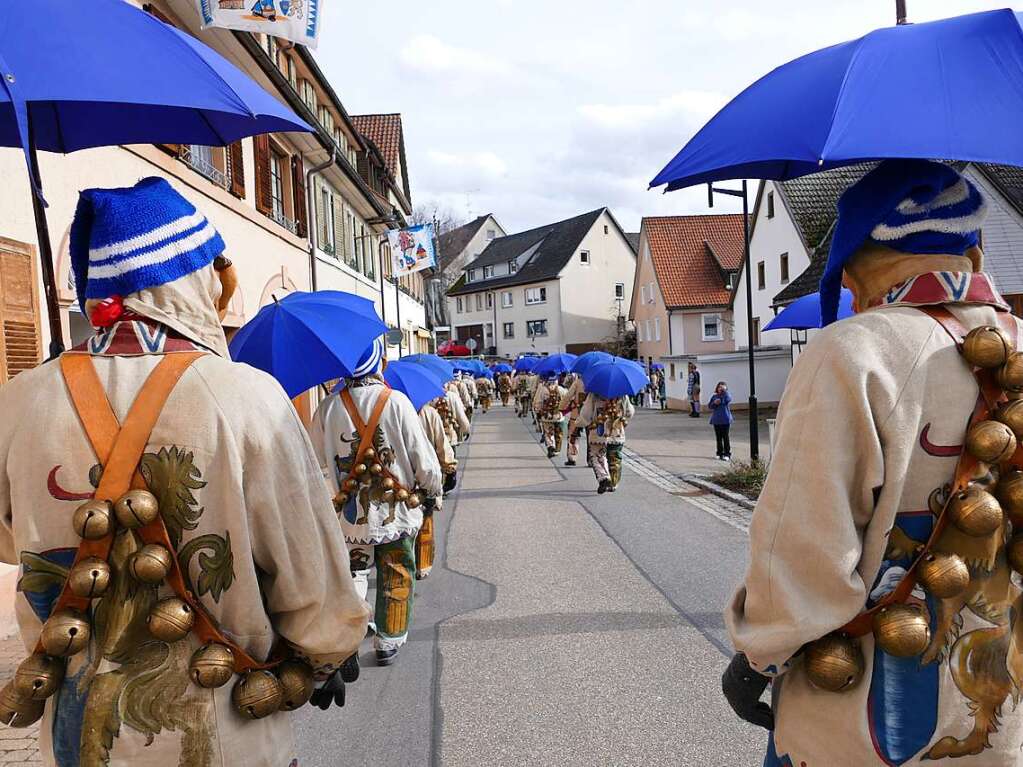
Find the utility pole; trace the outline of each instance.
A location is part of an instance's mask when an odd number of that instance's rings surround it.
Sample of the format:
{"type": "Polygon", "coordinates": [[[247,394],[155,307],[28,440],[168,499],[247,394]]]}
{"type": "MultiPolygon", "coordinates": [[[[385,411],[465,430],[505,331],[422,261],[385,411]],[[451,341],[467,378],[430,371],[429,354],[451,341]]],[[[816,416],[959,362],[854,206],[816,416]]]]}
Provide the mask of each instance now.
{"type": "Polygon", "coordinates": [[[907,15],[906,0],[896,0],[896,7],[897,25],[904,25],[909,23],[907,15]]]}

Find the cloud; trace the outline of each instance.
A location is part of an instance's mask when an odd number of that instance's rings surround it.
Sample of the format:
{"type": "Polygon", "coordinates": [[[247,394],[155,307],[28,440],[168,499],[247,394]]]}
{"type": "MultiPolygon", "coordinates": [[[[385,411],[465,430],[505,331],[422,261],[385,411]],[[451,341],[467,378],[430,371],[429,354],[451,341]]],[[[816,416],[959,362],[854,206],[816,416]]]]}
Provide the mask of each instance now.
{"type": "Polygon", "coordinates": [[[454,170],[470,174],[477,173],[488,176],[497,177],[504,175],[507,171],[507,166],[501,158],[492,152],[474,152],[459,154],[454,154],[436,150],[429,150],[426,155],[430,163],[446,171],[454,170]]]}
{"type": "Polygon", "coordinates": [[[673,118],[682,115],[693,118],[708,118],[723,106],[726,100],[720,93],[698,90],[686,90],[647,104],[585,104],[578,107],[578,113],[585,119],[599,126],[613,130],[620,129],[637,130],[649,123],[673,118]]]}
{"type": "Polygon", "coordinates": [[[449,44],[432,35],[421,34],[415,36],[401,49],[400,60],[405,68],[429,74],[445,74],[506,75],[512,73],[512,68],[507,62],[482,52],[449,44]]]}

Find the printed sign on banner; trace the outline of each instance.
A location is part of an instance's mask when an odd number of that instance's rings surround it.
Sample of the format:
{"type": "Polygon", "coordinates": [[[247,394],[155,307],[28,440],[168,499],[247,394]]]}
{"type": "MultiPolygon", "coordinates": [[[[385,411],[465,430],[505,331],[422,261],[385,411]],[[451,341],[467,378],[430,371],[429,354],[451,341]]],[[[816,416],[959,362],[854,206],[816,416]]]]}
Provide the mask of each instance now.
{"type": "Polygon", "coordinates": [[[288,40],[316,49],[318,39],[323,0],[196,0],[204,27],[214,26],[243,31],[261,33],[288,40]]]}
{"type": "Polygon", "coordinates": [[[434,244],[434,228],[432,224],[425,224],[405,229],[388,231],[388,239],[392,254],[393,272],[395,276],[402,276],[436,266],[436,258],[434,244]]]}

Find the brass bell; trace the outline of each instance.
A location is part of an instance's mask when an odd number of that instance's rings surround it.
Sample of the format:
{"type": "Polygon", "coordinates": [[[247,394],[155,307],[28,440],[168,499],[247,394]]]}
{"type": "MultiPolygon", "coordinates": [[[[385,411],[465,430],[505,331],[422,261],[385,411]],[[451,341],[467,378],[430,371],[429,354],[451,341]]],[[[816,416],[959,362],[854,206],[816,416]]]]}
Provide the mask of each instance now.
{"type": "Polygon", "coordinates": [[[807,645],[804,651],[803,665],[808,679],[814,686],[829,692],[839,692],[854,687],[860,680],[864,672],[864,660],[859,643],[851,638],[842,635],[832,634],[819,639],[807,645]]]}
{"type": "Polygon", "coordinates": [[[963,341],[962,349],[963,355],[971,365],[983,368],[995,368],[1003,365],[1014,350],[1014,344],[1006,332],[997,326],[981,326],[970,331],[963,341]]]}
{"type": "Polygon", "coordinates": [[[353,473],[357,475],[361,475],[366,473],[368,469],[365,463],[357,463],[353,468],[353,473]]]}
{"type": "Polygon", "coordinates": [[[284,661],[277,669],[277,676],[282,692],[282,698],[279,709],[286,711],[292,711],[306,704],[310,699],[314,691],[314,681],[312,669],[305,663],[298,661],[284,661]]]}
{"type": "Polygon", "coordinates": [[[194,614],[191,607],[178,597],[168,597],[157,602],[153,607],[147,617],[146,622],[150,632],[156,639],[169,643],[177,641],[186,636],[194,624],[194,614]]]}
{"type": "Polygon", "coordinates": [[[37,653],[26,658],[17,668],[12,684],[15,691],[21,697],[36,700],[44,700],[52,695],[59,687],[63,680],[65,671],[65,664],[63,660],[42,654],[37,653]]]}
{"type": "Polygon", "coordinates": [[[35,699],[21,695],[14,688],[14,683],[10,682],[0,690],[0,723],[15,728],[26,728],[38,721],[43,715],[45,707],[45,701],[35,699]]]}
{"type": "Polygon", "coordinates": [[[381,483],[382,487],[386,489],[393,489],[395,485],[395,481],[390,477],[385,477],[381,483]]]}
{"type": "Polygon", "coordinates": [[[236,683],[232,691],[232,700],[239,714],[250,719],[260,719],[279,711],[283,695],[281,686],[276,676],[268,670],[257,670],[248,672],[236,683]]]}
{"type": "Polygon", "coordinates": [[[397,500],[400,502],[405,502],[409,499],[409,494],[407,490],[403,488],[399,488],[396,493],[397,500]]]}
{"type": "Polygon", "coordinates": [[[84,539],[93,540],[101,539],[109,535],[113,529],[113,520],[112,507],[109,501],[93,500],[85,502],[74,511],[72,522],[75,533],[84,539]]]}
{"type": "Polygon", "coordinates": [[[144,583],[152,585],[158,584],[164,580],[172,568],[172,556],[166,547],[159,544],[151,543],[145,545],[133,555],[129,562],[129,569],[133,577],[144,583]]]}
{"type": "Polygon", "coordinates": [[[1023,533],[1015,533],[1006,546],[1006,556],[1008,563],[1012,569],[1019,573],[1023,573],[1023,533]]]}
{"type": "Polygon", "coordinates": [[[969,569],[961,557],[951,553],[927,552],[918,566],[918,575],[920,583],[936,598],[951,598],[961,593],[968,587],[970,579],[969,569]]]}
{"type": "Polygon", "coordinates": [[[147,490],[136,489],[128,492],[116,501],[114,505],[114,513],[120,525],[130,529],[140,528],[153,522],[159,516],[159,507],[156,497],[147,490]]]}
{"type": "Polygon", "coordinates": [[[380,475],[383,470],[383,466],[379,463],[373,463],[370,467],[370,472],[375,475],[380,475]]]}
{"type": "Polygon", "coordinates": [[[409,497],[406,503],[409,508],[413,509],[418,508],[421,504],[421,500],[418,494],[413,493],[409,497]]]}
{"type": "Polygon", "coordinates": [[[966,436],[966,448],[977,459],[986,463],[1000,463],[1008,460],[1015,453],[1017,444],[1015,436],[1009,426],[997,421],[985,420],[977,423],[970,428],[966,436]]]}
{"type": "Polygon", "coordinates": [[[1023,353],[1013,352],[1008,357],[1005,363],[997,371],[996,378],[998,385],[1005,390],[1016,391],[1023,390],[1023,353]]]}
{"type": "Polygon", "coordinates": [[[873,632],[877,645],[887,654],[897,657],[911,657],[921,654],[927,647],[930,641],[930,631],[928,619],[917,605],[906,604],[892,604],[881,607],[873,616],[873,632]]]}
{"type": "Polygon", "coordinates": [[[40,636],[40,641],[46,654],[57,657],[66,657],[74,655],[84,649],[89,641],[91,632],[88,620],[78,611],[71,609],[62,609],[52,614],[43,626],[40,636]]]}
{"type": "Polygon", "coordinates": [[[376,452],[374,448],[370,447],[364,451],[363,456],[365,460],[373,461],[376,456],[376,452]]]}
{"type": "Polygon", "coordinates": [[[342,484],[343,490],[350,492],[358,488],[359,482],[353,478],[346,478],[342,484]]]}
{"type": "Polygon", "coordinates": [[[1012,467],[1000,480],[997,490],[997,497],[1005,513],[1016,527],[1023,526],[1023,470],[1018,467],[1012,467]]]}
{"type": "Polygon", "coordinates": [[[77,597],[90,599],[102,596],[109,586],[111,575],[110,567],[106,561],[97,557],[86,557],[73,566],[68,575],[68,586],[71,592],[77,597]]]}
{"type": "MultiPolygon", "coordinates": [[[[998,421],[1009,427],[1017,437],[1017,443],[1019,440],[1019,435],[1023,435],[1023,400],[1013,400],[1005,403],[998,407],[994,417],[998,421]]],[[[1016,353],[1019,356],[1023,357],[1023,355],[1016,353]]]]}
{"type": "Polygon", "coordinates": [[[348,493],[344,492],[340,492],[334,497],[335,506],[339,508],[344,506],[348,501],[350,497],[348,493]]]}
{"type": "Polygon", "coordinates": [[[189,674],[192,681],[197,685],[204,688],[217,688],[222,686],[230,680],[234,673],[234,658],[233,651],[225,645],[211,642],[200,647],[193,653],[190,663],[189,674]]]}
{"type": "Polygon", "coordinates": [[[1003,514],[1000,506],[994,496],[978,487],[971,485],[965,490],[954,495],[948,507],[950,518],[955,526],[968,535],[980,537],[993,533],[1003,523],[1003,514]]]}

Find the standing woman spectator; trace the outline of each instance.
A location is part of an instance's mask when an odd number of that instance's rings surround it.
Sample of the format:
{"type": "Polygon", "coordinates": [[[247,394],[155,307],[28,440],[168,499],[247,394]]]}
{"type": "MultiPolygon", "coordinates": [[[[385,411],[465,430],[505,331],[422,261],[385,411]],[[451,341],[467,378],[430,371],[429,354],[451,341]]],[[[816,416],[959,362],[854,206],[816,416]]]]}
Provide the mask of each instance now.
{"type": "Polygon", "coordinates": [[[690,362],[688,368],[689,372],[687,386],[687,393],[690,403],[691,411],[689,416],[695,418],[700,418],[700,405],[701,383],[700,373],[695,363],[690,362]]]}
{"type": "Polygon", "coordinates": [[[708,403],[708,407],[712,412],[709,421],[714,428],[716,440],[717,457],[721,460],[731,461],[729,430],[734,417],[730,410],[731,396],[727,389],[727,384],[723,381],[718,383],[708,403]]]}
{"type": "Polygon", "coordinates": [[[657,373],[657,394],[661,410],[667,410],[666,403],[667,398],[666,393],[666,378],[663,370],[659,370],[657,373]]]}

